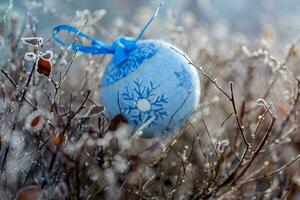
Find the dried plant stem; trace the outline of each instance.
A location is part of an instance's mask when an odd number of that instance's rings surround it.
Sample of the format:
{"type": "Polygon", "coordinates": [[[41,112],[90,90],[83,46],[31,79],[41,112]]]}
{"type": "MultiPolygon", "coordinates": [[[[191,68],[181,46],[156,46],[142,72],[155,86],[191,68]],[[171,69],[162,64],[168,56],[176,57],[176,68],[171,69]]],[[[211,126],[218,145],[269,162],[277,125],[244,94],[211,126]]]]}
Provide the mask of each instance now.
{"type": "MultiPolygon", "coordinates": [[[[21,105],[22,103],[25,98],[26,94],[28,90],[29,85],[31,81],[37,66],[37,60],[36,60],[33,65],[30,73],[26,83],[25,88],[23,92],[21,97],[20,101],[21,105]]],[[[39,48],[37,48],[36,50],[35,48],[35,53],[39,52],[39,48]]]]}
{"type": "MultiPolygon", "coordinates": [[[[7,72],[2,69],[1,70],[1,71],[10,82],[15,88],[16,89],[18,89],[18,87],[14,80],[10,76],[7,72]]],[[[25,101],[31,106],[35,109],[36,109],[36,106],[34,105],[25,97],[25,101]]],[[[17,92],[19,92],[18,90],[17,92]]]]}
{"type": "Polygon", "coordinates": [[[259,145],[254,152],[244,168],[237,176],[234,180],[233,183],[234,184],[244,175],[258,155],[264,146],[266,144],[267,140],[271,134],[273,128],[276,121],[277,117],[273,115],[268,129],[264,136],[259,145]]]}
{"type": "Polygon", "coordinates": [[[244,143],[246,145],[246,149],[245,151],[247,152],[249,148],[249,144],[244,133],[243,128],[240,122],[237,112],[235,101],[233,90],[233,83],[231,82],[230,81],[229,86],[230,86],[231,96],[229,100],[231,101],[234,113],[235,118],[239,129],[244,143]]]}
{"type": "Polygon", "coordinates": [[[300,81],[297,77],[297,83],[296,94],[293,101],[292,108],[289,112],[288,114],[282,122],[280,126],[280,128],[278,132],[279,134],[282,133],[289,121],[292,115],[295,113],[297,104],[299,103],[300,95],[300,81]]]}
{"type": "Polygon", "coordinates": [[[217,158],[219,157],[216,149],[214,144],[213,144],[211,135],[204,120],[203,119],[201,120],[203,124],[209,139],[210,144],[212,147],[215,154],[217,158]]]}
{"type": "Polygon", "coordinates": [[[243,181],[242,180],[240,184],[245,184],[260,180],[274,175],[278,173],[279,173],[293,164],[300,159],[300,154],[297,155],[297,156],[287,163],[283,165],[277,169],[260,176],[249,179],[247,179],[243,181]]]}
{"type": "Polygon", "coordinates": [[[84,108],[84,106],[88,99],[91,93],[91,90],[88,90],[86,95],[83,101],[78,109],[69,117],[67,122],[65,126],[64,125],[64,130],[62,134],[64,134],[66,130],[70,127],[72,119],[84,108]]]}
{"type": "Polygon", "coordinates": [[[184,58],[188,61],[188,64],[192,65],[194,67],[204,76],[220,91],[229,99],[232,97],[218,84],[216,79],[211,78],[203,69],[202,67],[199,67],[194,64],[184,53],[179,51],[176,49],[171,47],[171,49],[175,51],[181,55],[185,57],[184,58]]]}
{"type": "Polygon", "coordinates": [[[244,180],[243,180],[235,186],[233,187],[226,193],[219,198],[216,198],[219,200],[226,199],[235,192],[239,190],[243,185],[258,181],[259,181],[262,179],[264,179],[275,175],[279,173],[287,168],[293,164],[297,161],[300,160],[300,154],[298,154],[295,158],[290,161],[282,166],[278,168],[277,169],[263,175],[256,177],[252,178],[248,178],[244,180]]]}

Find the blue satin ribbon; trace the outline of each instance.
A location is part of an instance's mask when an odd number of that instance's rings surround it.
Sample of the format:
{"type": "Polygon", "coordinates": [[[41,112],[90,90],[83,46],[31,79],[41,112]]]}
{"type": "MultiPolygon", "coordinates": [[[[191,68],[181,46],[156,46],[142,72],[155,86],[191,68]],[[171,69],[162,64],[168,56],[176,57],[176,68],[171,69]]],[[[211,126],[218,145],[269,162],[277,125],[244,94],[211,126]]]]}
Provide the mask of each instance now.
{"type": "Polygon", "coordinates": [[[62,45],[72,49],[72,50],[79,51],[83,53],[92,54],[114,54],[113,61],[114,65],[118,65],[127,59],[128,55],[136,46],[138,41],[150,25],[157,15],[163,3],[163,0],[157,9],[155,13],[146,24],[140,32],[137,37],[133,38],[127,37],[119,37],[113,40],[112,45],[110,45],[102,41],[94,39],[72,26],[66,25],[58,25],[53,29],[52,34],[53,39],[62,45]],[[90,41],[90,45],[85,45],[74,43],[68,43],[64,41],[56,34],[61,31],[67,31],[90,41]]]}

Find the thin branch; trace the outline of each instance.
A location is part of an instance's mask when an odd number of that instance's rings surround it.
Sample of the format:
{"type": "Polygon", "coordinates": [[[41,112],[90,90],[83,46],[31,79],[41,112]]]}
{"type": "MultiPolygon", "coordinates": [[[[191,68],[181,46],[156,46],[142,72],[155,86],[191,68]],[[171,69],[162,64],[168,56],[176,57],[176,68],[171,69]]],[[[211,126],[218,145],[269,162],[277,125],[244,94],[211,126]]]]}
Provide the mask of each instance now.
{"type": "Polygon", "coordinates": [[[231,98],[229,94],[217,83],[217,79],[214,79],[209,76],[203,69],[202,67],[199,67],[194,64],[187,56],[187,55],[182,52],[181,52],[176,49],[172,47],[170,48],[175,51],[181,55],[185,57],[184,58],[188,61],[188,64],[192,65],[194,67],[204,76],[213,84],[214,84],[216,88],[220,91],[229,99],[231,98]]]}
{"type": "Polygon", "coordinates": [[[256,149],[252,155],[252,156],[249,161],[244,168],[235,179],[233,182],[233,184],[241,178],[246,172],[249,168],[260,152],[265,144],[266,144],[267,140],[271,134],[273,128],[276,121],[277,117],[273,115],[269,126],[267,131],[264,136],[259,145],[256,149]]]}
{"type": "Polygon", "coordinates": [[[264,175],[249,179],[245,179],[247,180],[241,182],[241,184],[245,184],[261,180],[262,179],[272,176],[281,172],[285,169],[287,168],[300,159],[300,154],[297,155],[297,156],[287,163],[278,168],[277,169],[265,174],[264,175]]]}
{"type": "Polygon", "coordinates": [[[210,133],[204,120],[202,118],[201,120],[204,126],[208,136],[210,143],[213,148],[215,154],[218,159],[218,154],[216,149],[212,141],[212,139],[210,133]]]}
{"type": "Polygon", "coordinates": [[[244,143],[246,146],[247,151],[249,147],[249,144],[245,136],[242,125],[241,125],[237,112],[235,101],[233,90],[233,83],[231,82],[229,83],[230,87],[231,94],[230,101],[231,101],[234,112],[234,115],[239,129],[242,136],[242,138],[244,142],[244,143]]]}

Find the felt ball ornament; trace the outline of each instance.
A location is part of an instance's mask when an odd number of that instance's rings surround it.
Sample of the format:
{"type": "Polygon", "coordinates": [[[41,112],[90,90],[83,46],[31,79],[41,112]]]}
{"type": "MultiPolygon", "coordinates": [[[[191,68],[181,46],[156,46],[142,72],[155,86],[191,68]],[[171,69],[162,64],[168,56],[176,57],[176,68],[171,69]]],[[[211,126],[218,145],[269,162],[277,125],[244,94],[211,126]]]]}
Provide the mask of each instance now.
{"type": "Polygon", "coordinates": [[[174,132],[184,124],[191,115],[197,105],[199,96],[199,79],[196,70],[189,65],[185,57],[180,54],[169,44],[161,41],[153,40],[145,40],[139,42],[136,48],[130,52],[127,60],[118,65],[111,61],[106,67],[100,85],[100,90],[103,104],[110,118],[120,113],[127,119],[130,124],[137,128],[145,125],[143,132],[145,136],[150,137],[163,132],[174,132]]]}
{"type": "Polygon", "coordinates": [[[182,52],[170,44],[159,40],[141,40],[140,38],[157,14],[158,9],[154,15],[148,22],[136,38],[121,37],[114,40],[111,46],[97,40],[92,39],[75,28],[65,25],[60,25],[54,29],[54,37],[57,41],[74,49],[85,53],[104,54],[113,53],[113,58],[106,66],[99,86],[102,103],[109,118],[116,116],[121,114],[135,130],[141,130],[143,137],[152,137],[158,135],[174,133],[185,124],[197,106],[199,98],[200,86],[198,74],[195,68],[189,65],[189,62],[182,52]],[[59,39],[56,34],[59,30],[67,30],[77,34],[80,36],[91,40],[91,46],[85,46],[77,44],[66,44],[59,39]]]}

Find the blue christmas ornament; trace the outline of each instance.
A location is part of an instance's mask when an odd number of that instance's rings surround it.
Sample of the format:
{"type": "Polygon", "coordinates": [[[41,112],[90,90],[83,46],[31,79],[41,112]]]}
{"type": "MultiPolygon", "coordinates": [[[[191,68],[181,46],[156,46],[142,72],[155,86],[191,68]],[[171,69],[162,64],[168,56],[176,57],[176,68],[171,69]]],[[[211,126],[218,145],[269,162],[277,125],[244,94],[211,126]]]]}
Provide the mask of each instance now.
{"type": "Polygon", "coordinates": [[[156,16],[160,6],[154,15],[148,22],[139,35],[135,38],[120,37],[114,40],[111,46],[103,42],[91,38],[73,27],[66,25],[61,25],[54,28],[53,35],[54,39],[63,45],[85,53],[100,54],[114,54],[112,61],[105,68],[100,85],[100,91],[103,104],[109,119],[119,114],[123,115],[135,129],[142,128],[143,136],[150,137],[163,134],[174,133],[185,124],[197,106],[199,98],[200,88],[199,78],[196,69],[189,65],[188,61],[178,49],[170,44],[157,40],[140,40],[142,35],[156,16]],[[72,43],[68,44],[64,42],[57,36],[57,32],[63,30],[67,30],[87,39],[91,41],[91,46],[86,46],[72,43]]]}

